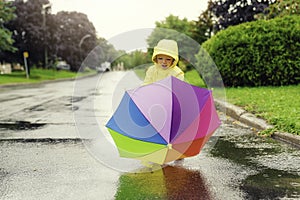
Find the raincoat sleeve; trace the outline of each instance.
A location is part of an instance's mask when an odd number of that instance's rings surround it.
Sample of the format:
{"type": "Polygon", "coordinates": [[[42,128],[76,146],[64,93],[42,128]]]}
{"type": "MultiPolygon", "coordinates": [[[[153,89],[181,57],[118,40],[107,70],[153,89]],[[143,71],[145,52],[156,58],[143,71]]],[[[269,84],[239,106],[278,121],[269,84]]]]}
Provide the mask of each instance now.
{"type": "Polygon", "coordinates": [[[146,71],[146,77],[145,75],[144,81],[142,85],[146,85],[150,84],[154,82],[153,77],[154,72],[153,71],[151,67],[146,71]]]}
{"type": "Polygon", "coordinates": [[[183,81],[184,81],[184,73],[179,67],[175,66],[172,70],[172,76],[173,76],[183,81]]]}
{"type": "Polygon", "coordinates": [[[184,81],[184,74],[185,73],[181,72],[179,73],[178,73],[175,77],[183,81],[184,81]]]}

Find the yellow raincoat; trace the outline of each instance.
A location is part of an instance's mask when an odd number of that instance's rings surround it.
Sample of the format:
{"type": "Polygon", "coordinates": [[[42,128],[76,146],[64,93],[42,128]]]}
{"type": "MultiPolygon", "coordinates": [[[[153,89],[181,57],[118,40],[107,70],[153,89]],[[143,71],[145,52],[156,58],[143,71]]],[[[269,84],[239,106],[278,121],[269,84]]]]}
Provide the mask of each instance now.
{"type": "Polygon", "coordinates": [[[178,47],[176,41],[172,40],[162,39],[164,40],[159,41],[157,45],[157,46],[154,47],[154,51],[152,56],[152,60],[154,63],[154,65],[150,66],[146,73],[146,74],[143,85],[146,85],[163,79],[169,76],[173,76],[183,81],[184,79],[184,74],[182,70],[177,66],[176,66],[179,60],[178,53],[178,47]],[[156,56],[160,54],[162,54],[170,56],[174,59],[174,61],[171,66],[166,69],[162,68],[161,66],[157,64],[156,60],[156,56]]]}

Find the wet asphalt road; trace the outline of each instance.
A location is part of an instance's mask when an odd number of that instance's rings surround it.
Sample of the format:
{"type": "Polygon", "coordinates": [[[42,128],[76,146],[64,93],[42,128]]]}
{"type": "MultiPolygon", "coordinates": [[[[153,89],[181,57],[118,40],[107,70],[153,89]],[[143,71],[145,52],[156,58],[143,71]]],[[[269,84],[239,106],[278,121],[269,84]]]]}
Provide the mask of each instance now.
{"type": "MultiPolygon", "coordinates": [[[[251,128],[233,120],[221,113],[223,123],[205,147],[201,154],[195,157],[186,159],[180,163],[171,163],[163,168],[150,173],[136,173],[126,172],[122,166],[116,167],[114,161],[99,160],[91,148],[87,144],[97,138],[93,129],[103,125],[111,115],[112,109],[118,102],[110,99],[118,99],[123,90],[136,86],[129,82],[138,82],[132,75],[121,72],[112,72],[94,77],[79,80],[75,82],[69,81],[31,86],[22,86],[6,88],[0,88],[0,199],[169,199],[300,199],[300,153],[298,149],[272,139],[257,137],[251,128]]],[[[139,171],[148,171],[140,165],[139,171]]]]}

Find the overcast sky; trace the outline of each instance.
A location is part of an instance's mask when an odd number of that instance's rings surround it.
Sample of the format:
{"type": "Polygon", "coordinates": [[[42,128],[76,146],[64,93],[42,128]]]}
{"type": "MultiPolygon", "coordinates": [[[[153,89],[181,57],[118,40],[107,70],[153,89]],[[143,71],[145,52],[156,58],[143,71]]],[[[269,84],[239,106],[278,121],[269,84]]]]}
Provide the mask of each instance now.
{"type": "Polygon", "coordinates": [[[52,4],[52,14],[62,10],[67,11],[78,11],[87,14],[88,18],[95,26],[98,36],[107,39],[131,30],[149,28],[155,28],[155,21],[162,21],[171,14],[178,16],[182,19],[185,17],[189,20],[197,20],[199,15],[206,9],[208,0],[49,0],[52,4]]]}

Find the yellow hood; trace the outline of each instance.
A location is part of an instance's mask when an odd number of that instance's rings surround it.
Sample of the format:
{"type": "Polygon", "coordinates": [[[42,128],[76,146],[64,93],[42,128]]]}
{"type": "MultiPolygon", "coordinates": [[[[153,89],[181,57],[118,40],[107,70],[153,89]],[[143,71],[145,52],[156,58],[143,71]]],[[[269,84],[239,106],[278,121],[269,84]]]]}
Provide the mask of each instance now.
{"type": "Polygon", "coordinates": [[[179,60],[178,53],[178,49],[177,42],[173,40],[171,40],[163,39],[158,42],[157,46],[154,47],[154,51],[152,56],[152,60],[155,64],[156,62],[156,56],[160,54],[162,54],[166,55],[171,56],[174,60],[173,64],[170,67],[170,68],[176,66],[179,60]]]}

